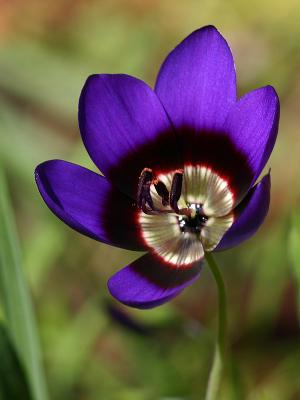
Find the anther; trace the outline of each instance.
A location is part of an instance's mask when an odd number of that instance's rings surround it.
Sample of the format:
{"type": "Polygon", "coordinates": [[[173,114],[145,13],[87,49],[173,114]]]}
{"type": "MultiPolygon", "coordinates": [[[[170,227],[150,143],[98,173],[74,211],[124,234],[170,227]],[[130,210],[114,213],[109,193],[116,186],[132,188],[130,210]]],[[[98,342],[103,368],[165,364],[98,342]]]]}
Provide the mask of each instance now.
{"type": "Polygon", "coordinates": [[[145,212],[147,211],[147,203],[150,208],[150,210],[154,210],[154,206],[152,198],[150,192],[150,187],[153,179],[153,175],[152,170],[148,168],[144,168],[139,178],[137,194],[137,206],[145,212]]]}
{"type": "Polygon", "coordinates": [[[169,203],[169,192],[166,186],[162,181],[154,180],[154,186],[158,195],[162,198],[162,204],[163,206],[167,206],[169,203]]]}
{"type": "Polygon", "coordinates": [[[171,208],[179,215],[180,211],[177,204],[180,198],[182,190],[183,176],[183,170],[176,170],[173,176],[171,188],[169,198],[169,203],[171,208]]]}

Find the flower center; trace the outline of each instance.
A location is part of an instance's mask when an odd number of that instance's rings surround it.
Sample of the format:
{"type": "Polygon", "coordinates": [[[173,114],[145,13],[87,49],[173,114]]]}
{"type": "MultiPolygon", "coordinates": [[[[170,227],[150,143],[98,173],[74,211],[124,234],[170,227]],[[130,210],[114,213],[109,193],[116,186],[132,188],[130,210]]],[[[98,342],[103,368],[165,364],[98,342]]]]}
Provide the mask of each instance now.
{"type": "Polygon", "coordinates": [[[183,170],[176,170],[165,174],[161,174],[156,177],[151,169],[146,168],[142,171],[139,181],[138,188],[137,203],[140,210],[138,218],[143,239],[151,251],[176,268],[188,266],[204,257],[204,251],[212,251],[218,244],[233,222],[232,210],[234,203],[234,196],[229,187],[228,182],[211,169],[205,166],[197,165],[186,165],[183,170]]]}
{"type": "Polygon", "coordinates": [[[196,235],[199,235],[201,231],[208,219],[208,217],[203,214],[201,205],[197,204],[193,204],[188,206],[189,209],[195,210],[195,211],[194,215],[184,216],[179,216],[178,219],[179,225],[181,232],[188,232],[192,233],[196,235]]]}

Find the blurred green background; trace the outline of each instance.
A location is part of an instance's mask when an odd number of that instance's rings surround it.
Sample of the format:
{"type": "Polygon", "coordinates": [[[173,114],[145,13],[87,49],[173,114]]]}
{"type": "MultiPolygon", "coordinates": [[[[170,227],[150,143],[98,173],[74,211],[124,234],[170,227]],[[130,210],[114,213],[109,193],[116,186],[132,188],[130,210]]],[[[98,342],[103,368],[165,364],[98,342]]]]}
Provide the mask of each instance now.
{"type": "MultiPolygon", "coordinates": [[[[217,313],[217,296],[214,282],[206,268],[200,280],[171,303],[151,311],[138,311],[123,307],[112,300],[107,293],[106,282],[110,275],[139,255],[102,245],[72,231],[53,216],[40,198],[34,182],[33,173],[35,166],[45,160],[59,157],[95,169],[82,146],[77,124],[77,104],[80,91],[87,76],[92,73],[121,72],[134,75],[153,85],[157,71],[166,54],[181,40],[196,28],[209,24],[215,24],[229,42],[235,56],[240,94],[260,86],[271,84],[277,89],[281,100],[281,120],[278,141],[267,168],[272,167],[272,195],[271,208],[266,221],[256,236],[242,246],[217,256],[226,281],[229,301],[229,323],[230,359],[222,385],[220,399],[246,400],[300,400],[300,300],[300,215],[298,210],[300,197],[299,168],[300,140],[300,4],[299,0],[209,1],[151,0],[74,1],[4,0],[0,2],[0,155],[2,206],[3,215],[0,230],[7,257],[2,256],[2,298],[0,309],[3,331],[0,343],[1,362],[0,376],[8,389],[19,386],[21,395],[2,396],[4,400],[27,399],[22,366],[26,368],[26,351],[38,352],[37,340],[26,323],[30,302],[26,296],[26,285],[19,300],[19,312],[14,312],[14,301],[10,304],[10,296],[18,296],[23,284],[16,283],[12,266],[16,265],[17,277],[23,267],[32,298],[41,344],[42,357],[50,399],[127,400],[194,400],[203,396],[212,359],[217,313]],[[29,338],[29,346],[16,336],[24,328],[29,338]],[[17,231],[22,253],[14,256],[17,231]],[[14,218],[17,226],[8,235],[14,218]],[[16,362],[17,354],[21,359],[21,366],[16,362]]],[[[39,364],[34,380],[43,380],[39,364]]],[[[47,396],[35,394],[35,400],[44,400],[47,396]]]]}

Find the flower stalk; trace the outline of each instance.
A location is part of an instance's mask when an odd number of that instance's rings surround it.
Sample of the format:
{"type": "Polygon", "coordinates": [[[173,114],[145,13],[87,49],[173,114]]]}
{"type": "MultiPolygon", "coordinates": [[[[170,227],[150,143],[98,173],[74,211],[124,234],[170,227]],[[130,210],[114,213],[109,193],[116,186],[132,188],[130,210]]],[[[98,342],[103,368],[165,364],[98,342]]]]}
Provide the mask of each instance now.
{"type": "Polygon", "coordinates": [[[219,309],[218,316],[218,331],[216,341],[214,357],[212,366],[209,377],[206,394],[205,400],[213,400],[217,399],[218,392],[220,385],[221,378],[225,363],[226,337],[227,324],[226,299],[226,294],[225,285],[221,273],[212,253],[205,253],[205,257],[215,280],[217,285],[218,295],[218,305],[219,309]]]}

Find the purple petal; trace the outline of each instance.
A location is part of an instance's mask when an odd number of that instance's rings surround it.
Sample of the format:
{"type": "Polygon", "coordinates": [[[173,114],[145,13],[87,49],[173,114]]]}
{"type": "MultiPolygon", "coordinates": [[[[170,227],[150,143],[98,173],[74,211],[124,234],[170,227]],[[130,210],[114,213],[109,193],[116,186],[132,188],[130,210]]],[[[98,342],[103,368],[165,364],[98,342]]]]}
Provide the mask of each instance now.
{"type": "Polygon", "coordinates": [[[234,62],[229,46],[225,40],[214,26],[206,26],[192,33],[169,54],[162,66],[157,79],[155,90],[162,102],[176,129],[181,131],[183,127],[188,127],[198,134],[200,130],[210,131],[219,130],[222,126],[230,108],[236,100],[236,80],[234,62]]]}
{"type": "Polygon", "coordinates": [[[174,133],[167,116],[159,99],[152,89],[142,81],[127,75],[93,75],[88,78],[82,91],[79,103],[79,123],[83,141],[92,159],[104,175],[111,180],[123,191],[131,196],[135,196],[138,178],[143,168],[157,168],[169,170],[178,167],[179,154],[174,133]]]}
{"type": "Polygon", "coordinates": [[[236,219],[230,229],[226,232],[215,251],[227,249],[238,245],[249,238],[254,235],[263,222],[268,212],[270,200],[270,188],[271,184],[270,179],[270,174],[264,176],[260,182],[252,188],[244,199],[234,211],[236,219]]]}
{"type": "Polygon", "coordinates": [[[137,230],[135,209],[132,205],[132,200],[117,190],[103,177],[87,169],[65,161],[59,160],[51,160],[40,164],[36,169],[35,176],[37,185],[44,200],[53,213],[68,225],[79,232],[99,241],[119,247],[134,250],[142,250],[144,247],[140,239],[140,235],[137,230]]]}
{"type": "Polygon", "coordinates": [[[248,180],[244,179],[244,191],[247,191],[253,184],[259,176],[269,158],[275,143],[278,131],[279,115],[279,100],[275,90],[270,85],[251,92],[242,97],[231,110],[225,123],[224,128],[236,148],[245,158],[251,172],[248,180]]]}
{"type": "Polygon", "coordinates": [[[187,286],[193,283],[200,273],[201,263],[194,264],[193,267],[177,269],[167,264],[150,254],[146,254],[128,266],[124,268],[111,277],[108,282],[108,288],[112,296],[121,302],[132,307],[144,309],[152,308],[162,304],[170,300],[177,295],[187,286]]]}

